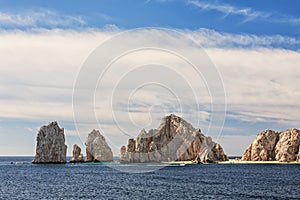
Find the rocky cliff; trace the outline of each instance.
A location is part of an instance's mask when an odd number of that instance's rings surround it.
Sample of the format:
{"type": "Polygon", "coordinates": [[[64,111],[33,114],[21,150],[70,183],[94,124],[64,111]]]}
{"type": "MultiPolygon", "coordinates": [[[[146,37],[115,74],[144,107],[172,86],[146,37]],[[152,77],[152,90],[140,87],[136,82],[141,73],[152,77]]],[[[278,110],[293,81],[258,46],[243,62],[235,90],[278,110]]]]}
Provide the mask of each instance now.
{"type": "Polygon", "coordinates": [[[42,126],[39,130],[37,136],[36,154],[34,158],[33,163],[39,164],[40,163],[66,163],[66,153],[67,147],[65,144],[65,140],[64,129],[59,127],[58,123],[56,122],[51,122],[46,126],[42,126]]]}
{"type": "Polygon", "coordinates": [[[158,128],[149,130],[149,132],[142,130],[136,139],[129,139],[127,146],[123,146],[120,151],[119,160],[122,163],[138,163],[151,162],[174,161],[190,161],[205,162],[226,161],[228,159],[220,145],[212,141],[211,137],[207,137],[202,134],[200,129],[196,129],[190,124],[181,118],[173,114],[172,114],[163,118],[158,128]]]}
{"type": "Polygon", "coordinates": [[[108,145],[105,139],[100,133],[98,130],[93,130],[88,136],[88,137],[85,144],[86,146],[86,162],[109,162],[113,161],[113,154],[111,149],[108,145]]]}
{"type": "Polygon", "coordinates": [[[267,130],[257,135],[256,139],[254,140],[252,144],[248,147],[243,155],[242,160],[247,161],[275,161],[286,162],[299,161],[300,157],[299,153],[300,137],[300,131],[296,129],[292,129],[281,132],[276,132],[271,130],[267,130]]]}
{"type": "Polygon", "coordinates": [[[81,148],[76,144],[74,144],[73,147],[72,157],[70,161],[72,163],[80,162],[84,162],[83,155],[81,152],[81,148]]]}

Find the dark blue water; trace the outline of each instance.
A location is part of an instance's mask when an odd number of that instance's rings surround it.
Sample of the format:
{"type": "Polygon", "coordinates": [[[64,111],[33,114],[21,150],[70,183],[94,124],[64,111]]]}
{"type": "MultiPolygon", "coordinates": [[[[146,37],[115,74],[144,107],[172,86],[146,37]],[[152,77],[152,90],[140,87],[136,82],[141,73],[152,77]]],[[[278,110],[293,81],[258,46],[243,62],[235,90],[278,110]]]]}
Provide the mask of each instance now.
{"type": "MultiPolygon", "coordinates": [[[[222,199],[300,199],[300,165],[262,165],[216,164],[173,166],[165,167],[159,170],[147,173],[127,173],[121,172],[105,165],[83,164],[49,165],[43,165],[23,164],[23,162],[31,162],[32,158],[25,157],[21,158],[14,157],[8,158],[0,157],[0,199],[146,199],[222,199]]],[[[142,165],[132,165],[128,166],[124,165],[119,168],[138,168],[142,165]]],[[[147,166],[151,169],[151,164],[147,166]]]]}

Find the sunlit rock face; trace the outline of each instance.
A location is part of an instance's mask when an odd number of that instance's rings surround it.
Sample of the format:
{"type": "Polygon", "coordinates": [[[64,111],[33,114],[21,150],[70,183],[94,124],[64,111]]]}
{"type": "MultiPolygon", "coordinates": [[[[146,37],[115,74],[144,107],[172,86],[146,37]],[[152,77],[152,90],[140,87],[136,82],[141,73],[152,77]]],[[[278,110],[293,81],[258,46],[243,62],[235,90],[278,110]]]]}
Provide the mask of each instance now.
{"type": "Polygon", "coordinates": [[[48,163],[66,163],[66,155],[67,147],[65,144],[65,140],[64,129],[59,127],[58,123],[56,121],[50,123],[46,126],[42,126],[38,132],[37,137],[36,154],[34,158],[33,163],[37,164],[48,163]]]}
{"type": "Polygon", "coordinates": [[[270,130],[263,131],[262,133],[258,134],[256,138],[250,146],[248,147],[243,155],[242,160],[247,161],[273,161],[288,162],[299,161],[300,157],[299,155],[300,135],[300,131],[296,129],[292,129],[280,132],[277,132],[270,130]]]}
{"type": "Polygon", "coordinates": [[[283,132],[281,132],[279,136],[279,140],[275,148],[275,155],[276,153],[275,159],[278,161],[284,162],[288,162],[297,161],[297,157],[299,156],[300,133],[300,131],[296,129],[290,129],[292,130],[287,130],[283,132]]]}
{"type": "Polygon", "coordinates": [[[139,134],[137,138],[128,140],[128,145],[122,147],[119,156],[119,161],[122,163],[140,163],[149,162],[192,161],[196,160],[200,162],[206,162],[227,161],[228,159],[220,145],[212,141],[212,137],[207,137],[203,134],[202,134],[200,129],[196,129],[190,124],[181,118],[173,114],[169,115],[162,119],[158,128],[149,130],[149,133],[143,129],[139,134]]]}
{"type": "Polygon", "coordinates": [[[98,130],[93,130],[88,136],[88,137],[85,144],[86,146],[86,162],[109,162],[113,161],[113,154],[111,149],[107,143],[105,139],[100,133],[98,130]]]}

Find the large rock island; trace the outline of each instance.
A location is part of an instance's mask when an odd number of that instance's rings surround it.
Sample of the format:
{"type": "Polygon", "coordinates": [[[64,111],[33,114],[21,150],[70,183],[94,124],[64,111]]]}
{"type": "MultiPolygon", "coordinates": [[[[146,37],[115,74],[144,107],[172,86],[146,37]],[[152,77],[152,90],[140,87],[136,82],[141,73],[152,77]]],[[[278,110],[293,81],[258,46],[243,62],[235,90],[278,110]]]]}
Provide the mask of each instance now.
{"type": "Polygon", "coordinates": [[[272,161],[287,162],[300,161],[300,156],[299,152],[300,144],[300,131],[294,128],[286,131],[278,132],[271,130],[267,130],[257,135],[256,139],[253,142],[246,150],[242,158],[243,161],[272,161]]]}
{"type": "Polygon", "coordinates": [[[173,114],[169,115],[162,119],[158,128],[156,129],[152,129],[147,132],[143,129],[136,139],[129,139],[127,147],[123,145],[119,157],[119,161],[122,163],[134,163],[157,162],[185,161],[208,162],[227,161],[228,157],[224,153],[223,148],[218,144],[212,141],[212,137],[207,137],[201,133],[201,130],[194,127],[181,118],[173,114]]]}
{"type": "Polygon", "coordinates": [[[56,121],[50,123],[46,126],[42,126],[38,132],[37,137],[36,154],[34,158],[33,163],[37,164],[50,163],[66,163],[66,153],[67,147],[65,144],[65,140],[64,129],[59,127],[58,123],[56,121]]]}
{"type": "Polygon", "coordinates": [[[86,146],[86,162],[109,162],[113,161],[113,154],[111,149],[108,145],[105,139],[100,133],[98,130],[93,130],[88,136],[88,137],[85,144],[86,146]]]}

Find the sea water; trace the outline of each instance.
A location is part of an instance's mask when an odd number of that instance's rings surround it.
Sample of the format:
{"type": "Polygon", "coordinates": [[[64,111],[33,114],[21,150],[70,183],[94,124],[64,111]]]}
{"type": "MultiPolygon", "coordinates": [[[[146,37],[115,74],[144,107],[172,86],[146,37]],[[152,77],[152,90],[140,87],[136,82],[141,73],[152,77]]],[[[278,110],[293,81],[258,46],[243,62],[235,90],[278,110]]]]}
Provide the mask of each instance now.
{"type": "MultiPolygon", "coordinates": [[[[300,199],[300,165],[276,164],[222,164],[180,165],[162,166],[156,171],[156,165],[147,165],[147,169],[153,167],[153,171],[146,173],[127,173],[102,164],[85,164],[45,165],[37,165],[31,164],[32,157],[0,157],[0,199],[300,199]]],[[[118,169],[127,168],[143,168],[143,165],[136,165],[120,165],[118,169]]]]}

